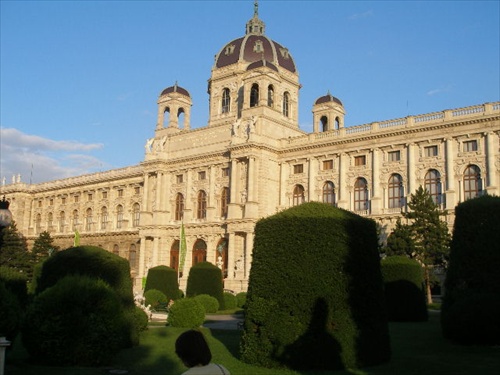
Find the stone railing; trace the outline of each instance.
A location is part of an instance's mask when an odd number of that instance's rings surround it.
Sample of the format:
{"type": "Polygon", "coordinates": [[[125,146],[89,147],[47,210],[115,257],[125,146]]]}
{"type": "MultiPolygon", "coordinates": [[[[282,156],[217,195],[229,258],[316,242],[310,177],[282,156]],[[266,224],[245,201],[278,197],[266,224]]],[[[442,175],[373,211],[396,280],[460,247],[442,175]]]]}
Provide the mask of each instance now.
{"type": "Polygon", "coordinates": [[[383,131],[388,128],[401,128],[426,125],[443,122],[447,120],[457,120],[462,118],[475,117],[479,115],[489,115],[495,113],[500,113],[500,102],[487,103],[486,104],[437,112],[384,121],[361,125],[347,127],[326,132],[312,133],[302,136],[290,138],[282,140],[282,146],[298,145],[320,140],[348,137],[355,135],[368,134],[383,131]]]}

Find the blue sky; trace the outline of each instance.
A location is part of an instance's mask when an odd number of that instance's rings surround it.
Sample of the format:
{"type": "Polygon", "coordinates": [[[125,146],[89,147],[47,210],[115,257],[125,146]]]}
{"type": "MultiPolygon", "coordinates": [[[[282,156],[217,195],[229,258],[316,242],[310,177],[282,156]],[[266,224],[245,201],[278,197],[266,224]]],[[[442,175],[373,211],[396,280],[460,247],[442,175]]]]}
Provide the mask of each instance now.
{"type": "MultiPolygon", "coordinates": [[[[193,128],[205,126],[208,120],[208,102],[207,85],[215,55],[228,42],[244,35],[245,24],[253,15],[253,0],[219,1],[0,1],[0,178],[6,177],[8,185],[13,174],[20,174],[23,182],[38,182],[134,165],[143,161],[145,140],[154,135],[158,96],[162,90],[176,82],[189,91],[193,99],[191,122],[193,128]]],[[[266,24],[266,35],[289,49],[297,65],[302,86],[299,101],[299,122],[302,130],[312,131],[312,103],[329,91],[343,102],[346,110],[345,125],[350,126],[496,101],[500,100],[500,1],[286,1],[260,0],[259,16],[266,24]]]]}

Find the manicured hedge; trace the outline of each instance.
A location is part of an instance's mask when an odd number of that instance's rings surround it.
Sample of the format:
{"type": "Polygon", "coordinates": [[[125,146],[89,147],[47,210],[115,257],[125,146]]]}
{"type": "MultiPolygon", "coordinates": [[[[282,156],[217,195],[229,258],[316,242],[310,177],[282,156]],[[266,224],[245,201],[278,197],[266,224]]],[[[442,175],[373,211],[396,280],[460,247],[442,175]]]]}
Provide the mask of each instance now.
{"type": "Polygon", "coordinates": [[[478,198],[468,200],[458,205],[455,210],[455,219],[450,250],[450,258],[445,283],[445,292],[441,312],[441,319],[443,335],[447,338],[462,344],[500,345],[500,267],[500,253],[499,249],[500,239],[500,197],[488,196],[483,196],[478,198]]]}
{"type": "Polygon", "coordinates": [[[226,310],[235,309],[237,306],[237,299],[235,295],[229,292],[224,292],[223,295],[225,303],[225,308],[226,310]]]}
{"type": "Polygon", "coordinates": [[[171,307],[167,319],[167,323],[174,327],[192,328],[196,328],[202,325],[205,319],[205,310],[201,303],[194,298],[184,298],[176,301],[171,307]]]}
{"type": "Polygon", "coordinates": [[[256,226],[251,270],[245,312],[246,320],[241,344],[243,360],[260,366],[275,367],[285,366],[296,369],[333,370],[373,365],[388,361],[390,357],[390,345],[378,246],[376,226],[374,221],[322,203],[311,202],[300,205],[259,221],[256,226]]]}
{"type": "Polygon", "coordinates": [[[180,298],[179,293],[178,275],[176,270],[170,267],[164,265],[160,265],[149,269],[148,272],[144,290],[146,292],[151,289],[155,289],[161,291],[167,298],[167,300],[175,300],[180,298]]]}
{"type": "Polygon", "coordinates": [[[60,280],[56,284],[37,295],[27,310],[22,332],[23,343],[34,362],[55,365],[76,365],[91,366],[109,364],[113,357],[129,338],[129,322],[125,315],[125,310],[116,292],[104,280],[91,277],[78,275],[69,275],[60,280]]]}
{"type": "Polygon", "coordinates": [[[390,256],[385,258],[381,262],[381,267],[384,281],[386,302],[389,321],[428,321],[428,316],[425,295],[425,285],[423,269],[417,261],[404,256],[390,256]]]}
{"type": "Polygon", "coordinates": [[[150,289],[144,293],[145,300],[145,304],[146,306],[150,305],[153,310],[156,310],[161,304],[165,305],[168,303],[168,299],[165,295],[165,294],[158,290],[154,289],[150,289]]]}
{"type": "Polygon", "coordinates": [[[208,262],[200,262],[193,266],[190,270],[187,282],[186,297],[193,297],[200,294],[207,294],[214,297],[219,301],[219,310],[224,310],[225,306],[223,292],[222,272],[218,267],[208,262]]]}
{"type": "Polygon", "coordinates": [[[134,303],[129,263],[126,259],[120,257],[101,248],[93,246],[80,246],[57,252],[46,260],[43,264],[42,270],[37,283],[36,295],[40,293],[49,287],[54,285],[59,280],[68,275],[85,275],[90,276],[104,280],[114,289],[121,299],[124,306],[133,307],[134,303]]]}
{"type": "Polygon", "coordinates": [[[200,303],[204,308],[205,309],[205,313],[216,313],[219,309],[219,303],[217,299],[207,294],[201,294],[194,297],[194,299],[200,303]]]}

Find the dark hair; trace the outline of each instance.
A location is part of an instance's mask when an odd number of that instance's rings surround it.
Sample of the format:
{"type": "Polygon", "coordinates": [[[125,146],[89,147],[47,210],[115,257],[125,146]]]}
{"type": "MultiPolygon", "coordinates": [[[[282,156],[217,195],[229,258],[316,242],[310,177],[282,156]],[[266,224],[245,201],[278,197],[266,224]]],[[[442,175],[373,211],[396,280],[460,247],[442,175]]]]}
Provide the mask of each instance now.
{"type": "Polygon", "coordinates": [[[181,334],[177,339],[175,345],[175,350],[177,355],[187,367],[193,367],[199,365],[208,365],[212,359],[212,355],[204,336],[199,330],[188,330],[181,334]]]}

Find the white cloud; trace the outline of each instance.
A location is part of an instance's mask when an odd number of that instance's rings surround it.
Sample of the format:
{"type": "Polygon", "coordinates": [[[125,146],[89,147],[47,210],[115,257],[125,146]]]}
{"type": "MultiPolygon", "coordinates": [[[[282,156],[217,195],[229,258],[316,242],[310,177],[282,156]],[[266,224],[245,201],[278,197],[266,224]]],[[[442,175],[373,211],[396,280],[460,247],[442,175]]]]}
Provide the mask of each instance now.
{"type": "Polygon", "coordinates": [[[349,17],[349,20],[356,20],[361,19],[368,18],[374,15],[372,10],[369,10],[362,13],[358,13],[354,14],[349,17]]]}
{"type": "Polygon", "coordinates": [[[449,86],[445,87],[443,87],[430,90],[427,93],[428,96],[432,96],[443,93],[451,91],[451,87],[449,86]]]}
{"type": "Polygon", "coordinates": [[[60,141],[24,133],[14,128],[0,128],[0,179],[5,177],[6,183],[12,183],[12,176],[21,175],[21,181],[25,183],[36,183],[75,176],[83,174],[96,172],[103,169],[104,163],[96,157],[88,153],[101,149],[104,145],[97,143],[85,143],[64,140],[60,141]]]}

